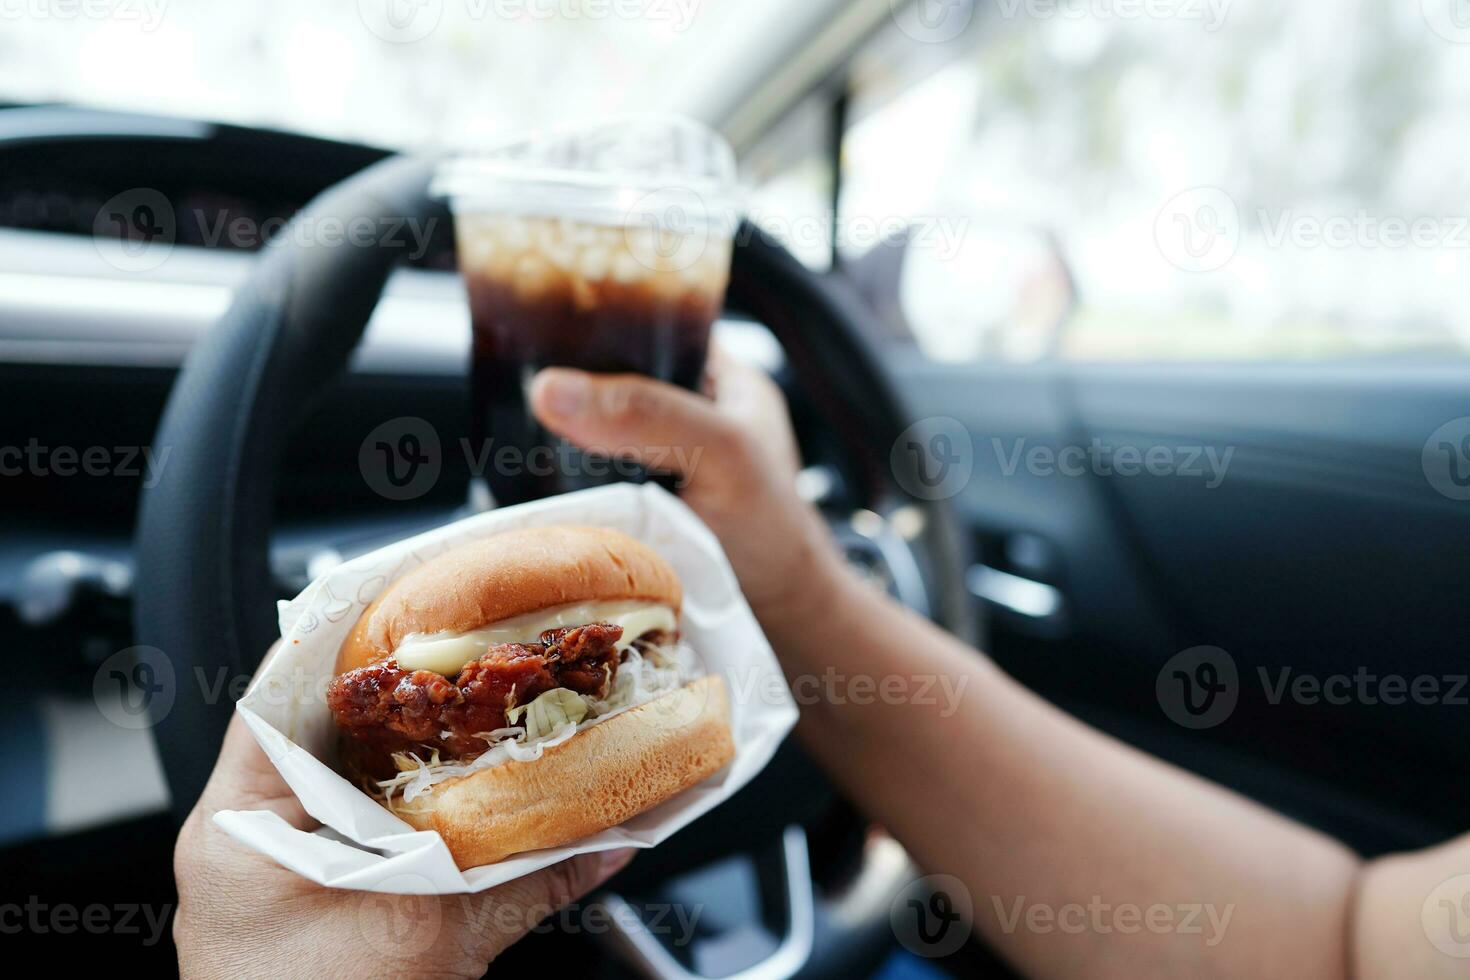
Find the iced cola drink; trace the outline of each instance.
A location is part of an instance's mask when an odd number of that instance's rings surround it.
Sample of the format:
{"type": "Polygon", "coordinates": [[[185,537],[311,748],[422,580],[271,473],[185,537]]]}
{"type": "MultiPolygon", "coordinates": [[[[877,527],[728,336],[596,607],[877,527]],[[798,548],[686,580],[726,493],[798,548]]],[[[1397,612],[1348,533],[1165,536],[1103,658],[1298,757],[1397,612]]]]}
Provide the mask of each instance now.
{"type": "Polygon", "coordinates": [[[509,504],[621,479],[641,480],[648,474],[623,459],[583,455],[542,429],[527,410],[526,388],[537,371],[546,366],[569,366],[597,372],[635,372],[697,390],[729,277],[734,227],[732,153],[718,136],[686,120],[621,121],[591,133],[563,134],[517,144],[510,160],[462,161],[441,180],[453,200],[459,262],[468,292],[473,328],[474,439],[485,478],[498,504],[509,504]]]}

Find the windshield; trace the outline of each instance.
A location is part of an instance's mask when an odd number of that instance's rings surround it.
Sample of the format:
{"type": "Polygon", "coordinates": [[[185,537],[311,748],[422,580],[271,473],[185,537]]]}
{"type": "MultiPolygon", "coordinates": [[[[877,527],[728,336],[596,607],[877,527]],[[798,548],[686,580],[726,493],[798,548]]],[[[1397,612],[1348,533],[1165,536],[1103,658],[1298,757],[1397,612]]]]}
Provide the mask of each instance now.
{"type": "Polygon", "coordinates": [[[350,0],[327,3],[278,0],[0,0],[0,101],[75,103],[272,127],[394,147],[471,144],[519,131],[622,111],[678,111],[706,119],[724,95],[718,86],[737,81],[749,46],[775,38],[791,20],[778,0],[516,0],[350,0]]]}

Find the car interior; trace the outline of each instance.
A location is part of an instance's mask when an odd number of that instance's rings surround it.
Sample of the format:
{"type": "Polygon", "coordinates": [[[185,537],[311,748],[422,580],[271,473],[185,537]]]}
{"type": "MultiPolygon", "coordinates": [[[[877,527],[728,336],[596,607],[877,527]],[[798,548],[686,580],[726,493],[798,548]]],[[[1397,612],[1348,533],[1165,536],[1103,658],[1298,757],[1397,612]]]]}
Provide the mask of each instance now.
{"type": "MultiPolygon", "coordinates": [[[[799,491],[819,507],[849,560],[893,596],[971,642],[1029,687],[1094,727],[1334,836],[1366,856],[1436,844],[1464,830],[1462,571],[1470,543],[1470,390],[1470,321],[1459,298],[1465,239],[1449,226],[1432,246],[1395,248],[1362,236],[1335,246],[1274,232],[1297,219],[1465,214],[1462,92],[1446,82],[1463,54],[1413,11],[1355,3],[1334,16],[1239,0],[1223,22],[1122,17],[1100,7],[846,0],[657,5],[690,22],[485,22],[445,1],[431,34],[388,37],[349,3],[334,12],[208,4],[168,7],[154,29],[125,18],[32,19],[1,40],[0,163],[0,614],[16,663],[0,730],[18,785],[0,801],[0,905],[130,908],[135,929],[4,931],[65,962],[119,963],[172,973],[173,842],[211,767],[230,699],[175,711],[155,726],[131,699],[136,647],[180,648],[179,686],[224,684],[249,673],[276,634],[275,607],[334,564],[486,506],[470,458],[449,450],[434,488],[410,501],[387,500],[364,480],[358,457],[366,435],[391,418],[424,418],[453,446],[470,433],[469,315],[448,214],[423,189],[444,148],[591,113],[653,108],[695,117],[730,139],[750,198],[716,342],[775,378],[788,400],[804,458],[799,491]],[[419,249],[360,254],[238,233],[317,213],[367,213],[385,204],[441,219],[419,249]],[[1201,646],[1227,651],[1241,681],[1234,710],[1220,724],[1182,724],[1159,686],[1171,658],[1201,646]],[[1281,677],[1343,674],[1441,678],[1445,695],[1430,705],[1280,696],[1281,677]],[[1227,262],[1167,239],[1177,195],[1225,187],[1234,216],[1227,262]],[[965,471],[960,482],[926,471],[923,446],[965,471]],[[1281,60],[1325,33],[1335,54],[1281,60]],[[321,340],[293,340],[296,322],[318,324],[321,340]]],[[[528,937],[495,963],[604,977],[1012,977],[978,937],[946,957],[918,958],[896,938],[889,912],[923,872],[788,739],[770,766],[729,803],[633,863],[598,901],[633,913],[599,932],[561,921],[528,937]],[[670,945],[644,922],[671,900],[704,909],[692,941],[670,945]]]]}

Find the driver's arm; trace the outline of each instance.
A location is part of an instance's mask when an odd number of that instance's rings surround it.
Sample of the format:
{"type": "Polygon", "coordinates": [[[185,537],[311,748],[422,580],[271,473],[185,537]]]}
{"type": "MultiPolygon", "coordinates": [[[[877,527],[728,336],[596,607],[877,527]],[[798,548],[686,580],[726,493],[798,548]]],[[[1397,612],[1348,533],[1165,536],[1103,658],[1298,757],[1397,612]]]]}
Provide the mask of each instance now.
{"type": "Polygon", "coordinates": [[[1007,677],[989,660],[850,576],[828,543],[820,518],[793,493],[798,458],[779,391],[762,374],[717,357],[710,370],[712,400],[636,376],[599,377],[557,369],[542,372],[531,390],[536,412],[549,427],[583,446],[640,457],[682,470],[682,496],[718,534],[803,706],[798,732],[816,757],[854,801],[891,830],[928,872],[957,875],[971,891],[976,926],[1002,954],[1033,977],[1360,977],[1469,975],[1470,961],[1446,958],[1426,939],[1419,913],[1433,886],[1470,864],[1470,843],[1366,865],[1343,845],[1215,785],[1128,747],[1060,712],[1007,677]]]}

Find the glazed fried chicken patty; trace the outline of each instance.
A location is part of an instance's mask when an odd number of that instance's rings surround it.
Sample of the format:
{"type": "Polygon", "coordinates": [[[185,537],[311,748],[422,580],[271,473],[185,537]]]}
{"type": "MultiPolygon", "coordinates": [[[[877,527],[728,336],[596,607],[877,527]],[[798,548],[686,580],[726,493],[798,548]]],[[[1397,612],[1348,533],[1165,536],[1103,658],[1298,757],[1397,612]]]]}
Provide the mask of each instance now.
{"type": "Polygon", "coordinates": [[[391,753],[405,751],[439,750],[447,757],[469,760],[487,749],[483,734],[507,727],[506,711],[559,687],[587,695],[605,697],[621,659],[616,648],[623,629],[606,623],[544,631],[538,644],[499,644],[467,664],[454,679],[426,670],[406,671],[392,659],[338,675],[327,689],[327,703],[343,735],[343,753],[364,773],[380,778],[392,777],[391,753]]]}

